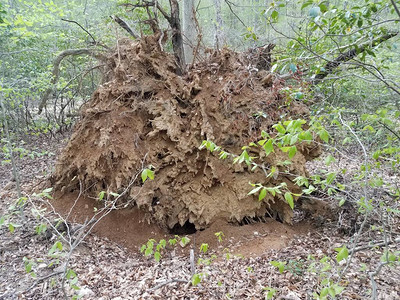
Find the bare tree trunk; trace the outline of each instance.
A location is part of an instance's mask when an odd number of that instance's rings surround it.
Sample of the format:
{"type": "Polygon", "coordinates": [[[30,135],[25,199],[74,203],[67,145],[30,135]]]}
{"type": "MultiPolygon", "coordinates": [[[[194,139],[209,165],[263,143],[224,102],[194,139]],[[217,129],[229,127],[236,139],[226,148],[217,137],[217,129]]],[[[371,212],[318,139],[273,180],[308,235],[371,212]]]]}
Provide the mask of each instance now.
{"type": "Polygon", "coordinates": [[[183,0],[183,26],[184,44],[185,62],[189,64],[193,63],[193,50],[196,44],[196,40],[195,15],[194,17],[195,11],[195,0],[183,0]]]}
{"type": "Polygon", "coordinates": [[[183,42],[181,26],[179,14],[179,5],[177,0],[169,0],[170,4],[171,11],[171,15],[168,21],[169,21],[171,27],[173,32],[172,35],[172,40],[173,48],[176,60],[178,65],[178,69],[177,71],[178,75],[182,75],[185,71],[186,65],[183,44],[183,42]]]}
{"type": "Polygon", "coordinates": [[[215,33],[215,47],[216,49],[220,49],[225,43],[225,36],[223,30],[223,21],[221,11],[221,0],[214,0],[215,10],[216,14],[215,33]]]}

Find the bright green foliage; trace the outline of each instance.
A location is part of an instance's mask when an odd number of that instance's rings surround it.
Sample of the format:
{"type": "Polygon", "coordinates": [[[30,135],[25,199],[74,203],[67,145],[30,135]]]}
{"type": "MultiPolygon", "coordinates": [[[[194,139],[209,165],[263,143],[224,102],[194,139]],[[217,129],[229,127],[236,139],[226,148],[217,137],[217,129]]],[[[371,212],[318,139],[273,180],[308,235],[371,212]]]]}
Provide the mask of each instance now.
{"type": "Polygon", "coordinates": [[[191,281],[192,285],[195,286],[199,284],[206,275],[203,273],[197,273],[193,275],[191,281]]]}
{"type": "Polygon", "coordinates": [[[285,270],[286,262],[274,261],[270,261],[270,264],[275,267],[278,268],[279,272],[279,273],[283,274],[283,273],[285,270]]]}
{"type": "Polygon", "coordinates": [[[200,251],[204,253],[206,253],[208,250],[208,244],[204,243],[202,243],[200,247],[200,251]]]}
{"type": "Polygon", "coordinates": [[[346,247],[345,245],[344,247],[340,248],[335,248],[335,252],[336,251],[338,252],[336,258],[337,262],[339,262],[343,260],[348,258],[349,253],[347,248],[346,247]]]}
{"type": "Polygon", "coordinates": [[[141,172],[141,176],[142,182],[145,182],[147,179],[148,177],[150,180],[154,180],[154,171],[150,169],[153,166],[150,166],[150,168],[147,168],[143,169],[142,174],[141,172]]]}
{"type": "MultiPolygon", "coordinates": [[[[143,244],[140,249],[140,252],[144,254],[147,257],[153,255],[154,259],[158,262],[161,260],[162,256],[162,252],[166,249],[167,245],[167,241],[165,239],[161,239],[157,244],[157,241],[153,239],[149,239],[146,244],[143,244]]],[[[168,240],[168,244],[171,246],[175,246],[179,241],[180,247],[184,247],[190,242],[190,238],[184,237],[180,238],[179,236],[175,236],[175,237],[168,240]]]]}
{"type": "Polygon", "coordinates": [[[220,232],[216,232],[215,235],[217,238],[218,242],[222,242],[224,237],[224,234],[221,230],[220,232]]]}
{"type": "Polygon", "coordinates": [[[277,290],[270,287],[267,287],[263,288],[265,295],[265,296],[267,300],[274,299],[275,293],[276,295],[277,290]]]}

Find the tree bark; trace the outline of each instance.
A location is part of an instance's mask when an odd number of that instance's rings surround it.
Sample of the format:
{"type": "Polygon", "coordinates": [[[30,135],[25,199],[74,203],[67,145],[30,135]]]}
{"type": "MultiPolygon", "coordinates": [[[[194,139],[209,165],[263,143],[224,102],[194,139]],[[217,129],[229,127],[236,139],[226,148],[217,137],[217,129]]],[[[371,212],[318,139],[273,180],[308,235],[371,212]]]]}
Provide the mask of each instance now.
{"type": "Polygon", "coordinates": [[[169,0],[170,4],[171,12],[171,16],[168,20],[172,29],[172,41],[175,58],[177,62],[178,67],[177,72],[178,75],[182,75],[185,71],[186,65],[184,52],[181,25],[179,14],[179,5],[177,0],[169,0]]]}
{"type": "Polygon", "coordinates": [[[216,15],[215,30],[215,48],[218,49],[222,48],[225,43],[225,38],[223,30],[223,22],[221,10],[221,0],[214,0],[215,10],[216,15]]]}
{"type": "Polygon", "coordinates": [[[194,17],[195,11],[195,0],[183,0],[183,25],[184,45],[185,61],[188,65],[193,63],[193,51],[195,47],[196,43],[196,39],[195,16],[194,17]]]}
{"type": "Polygon", "coordinates": [[[133,31],[126,22],[117,16],[112,16],[111,18],[117,23],[133,37],[136,39],[139,39],[139,36],[133,32],[133,31]]]}

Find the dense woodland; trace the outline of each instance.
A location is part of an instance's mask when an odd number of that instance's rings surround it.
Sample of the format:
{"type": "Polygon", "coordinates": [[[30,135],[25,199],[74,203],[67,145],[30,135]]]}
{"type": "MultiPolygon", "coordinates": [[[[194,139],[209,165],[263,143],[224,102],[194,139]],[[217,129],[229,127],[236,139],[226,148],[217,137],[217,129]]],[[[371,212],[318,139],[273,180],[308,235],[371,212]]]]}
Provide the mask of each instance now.
{"type": "Polygon", "coordinates": [[[0,101],[1,105],[0,198],[0,299],[390,299],[399,299],[400,257],[400,0],[325,1],[313,0],[285,1],[247,0],[163,0],[79,1],[0,1],[0,101]]]}

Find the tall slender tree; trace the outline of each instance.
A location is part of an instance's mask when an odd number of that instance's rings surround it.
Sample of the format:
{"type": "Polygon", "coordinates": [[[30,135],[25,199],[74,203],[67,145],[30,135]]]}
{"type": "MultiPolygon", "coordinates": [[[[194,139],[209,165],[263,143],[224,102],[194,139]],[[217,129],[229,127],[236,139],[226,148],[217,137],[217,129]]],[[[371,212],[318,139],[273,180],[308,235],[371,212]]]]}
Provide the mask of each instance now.
{"type": "Polygon", "coordinates": [[[196,44],[196,35],[195,12],[195,0],[184,0],[183,3],[183,40],[184,44],[185,60],[187,64],[191,64],[193,61],[193,51],[196,44]]]}

